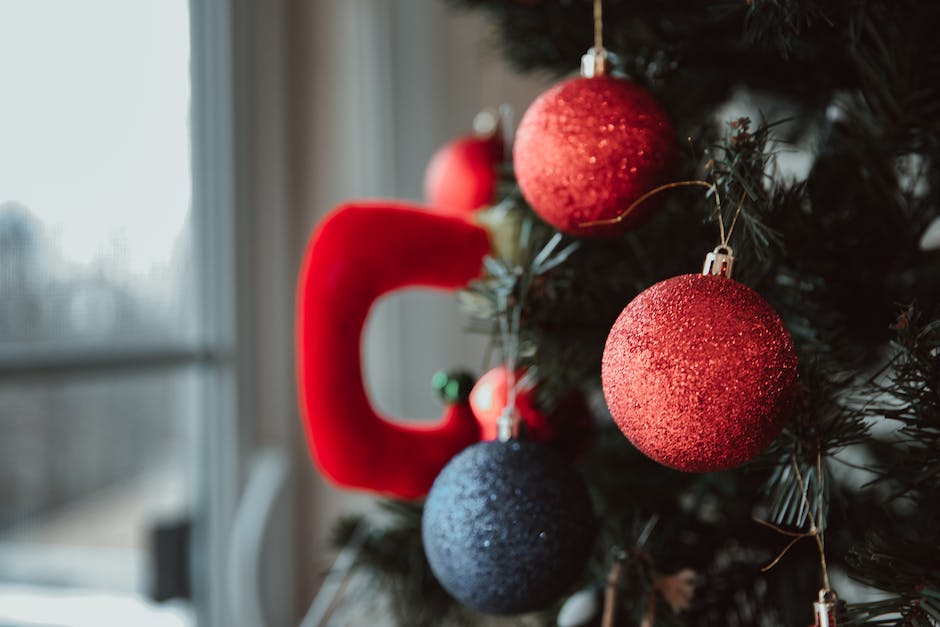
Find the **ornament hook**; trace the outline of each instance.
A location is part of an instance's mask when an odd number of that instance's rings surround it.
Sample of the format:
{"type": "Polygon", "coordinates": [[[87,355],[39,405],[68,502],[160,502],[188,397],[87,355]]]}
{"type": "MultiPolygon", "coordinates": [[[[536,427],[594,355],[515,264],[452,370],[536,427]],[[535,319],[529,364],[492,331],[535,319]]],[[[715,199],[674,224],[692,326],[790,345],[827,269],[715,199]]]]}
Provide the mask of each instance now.
{"type": "Polygon", "coordinates": [[[704,263],[702,273],[704,275],[721,276],[727,278],[731,278],[735,259],[733,255],[733,250],[728,244],[720,244],[707,254],[704,263]]]}
{"type": "Polygon", "coordinates": [[[818,601],[814,601],[815,627],[837,627],[843,623],[846,608],[846,602],[839,599],[835,591],[823,588],[819,591],[818,601]]]}
{"type": "Polygon", "coordinates": [[[502,413],[497,420],[497,438],[501,443],[520,438],[520,425],[521,421],[515,410],[514,403],[507,404],[502,413]]]}
{"type": "Polygon", "coordinates": [[[594,46],[588,50],[586,54],[582,56],[581,63],[581,75],[587,78],[591,78],[605,75],[607,71],[607,52],[604,48],[602,39],[603,33],[602,6],[602,0],[594,0],[594,46]]]}

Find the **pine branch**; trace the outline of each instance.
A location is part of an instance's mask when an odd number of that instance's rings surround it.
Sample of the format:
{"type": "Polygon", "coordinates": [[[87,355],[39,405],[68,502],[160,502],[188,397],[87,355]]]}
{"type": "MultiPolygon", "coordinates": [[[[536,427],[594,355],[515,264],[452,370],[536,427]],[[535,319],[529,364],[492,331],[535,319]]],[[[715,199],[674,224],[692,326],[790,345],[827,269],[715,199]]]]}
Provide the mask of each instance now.
{"type": "Polygon", "coordinates": [[[876,386],[872,394],[890,400],[872,409],[872,413],[896,420],[901,424],[899,444],[904,451],[893,464],[882,472],[882,480],[896,486],[895,496],[918,494],[940,500],[940,374],[940,317],[928,318],[914,306],[910,306],[901,313],[895,325],[897,335],[896,354],[888,383],[876,386]]]}
{"type": "MultiPolygon", "coordinates": [[[[918,312],[940,310],[940,257],[916,246],[925,227],[940,214],[940,41],[940,3],[906,0],[754,0],[637,2],[605,0],[605,42],[634,80],[650,88],[672,115],[679,134],[709,148],[702,164],[694,154],[683,160],[678,179],[710,177],[718,184],[728,225],[740,199],[744,199],[733,244],[741,272],[735,277],[755,287],[782,316],[800,352],[801,384],[792,422],[762,458],[740,470],[704,475],[680,474],[646,460],[612,425],[601,429],[581,463],[600,515],[602,547],[628,544],[639,523],[655,513],[662,520],[647,551],[664,570],[693,567],[705,581],[689,614],[677,617],[657,609],[657,624],[708,626],[806,624],[818,582],[806,574],[818,571],[819,557],[811,543],[797,543],[766,576],[758,571],[781,550],[781,536],[752,522],[756,515],[787,531],[805,530],[810,518],[825,530],[828,559],[864,583],[891,593],[890,599],[851,606],[853,620],[866,625],[937,625],[940,506],[940,391],[938,321],[918,312]],[[774,119],[789,118],[787,126],[743,119],[717,127],[716,111],[737,93],[749,93],[774,119]],[[774,164],[787,139],[813,152],[807,180],[783,180],[774,164]],[[881,366],[897,302],[921,303],[897,324],[897,352],[889,378],[867,383],[859,373],[881,366]],[[839,471],[857,464],[842,455],[849,446],[864,451],[874,462],[859,461],[867,471],[881,471],[880,481],[859,490],[840,484],[839,471]],[[870,421],[876,415],[899,421],[898,437],[872,436],[870,421]]],[[[488,276],[460,296],[473,328],[501,341],[494,319],[524,281],[531,286],[522,314],[522,356],[541,376],[540,399],[548,409],[571,387],[597,388],[603,342],[614,319],[637,292],[662,279],[696,270],[717,240],[713,204],[684,192],[671,193],[649,223],[616,241],[584,241],[572,249],[526,207],[508,172],[501,189],[511,189],[495,229],[505,254],[487,264],[488,276]]],[[[568,73],[591,42],[590,3],[585,0],[448,0],[451,5],[486,11],[503,48],[517,67],[568,73]]],[[[369,541],[362,563],[398,599],[401,624],[440,624],[465,615],[428,582],[420,544],[420,515],[406,507],[369,541]]],[[[627,578],[621,606],[631,624],[639,620],[647,599],[642,580],[627,578]]],[[[593,558],[585,586],[603,581],[609,557],[604,549],[593,558]]]]}
{"type": "Polygon", "coordinates": [[[798,52],[801,44],[806,45],[801,36],[812,27],[818,24],[831,28],[834,20],[828,16],[828,8],[817,3],[794,0],[783,0],[775,2],[750,2],[745,19],[744,27],[746,40],[753,45],[758,45],[778,50],[781,56],[786,59],[798,52]]]}
{"type": "Polygon", "coordinates": [[[865,584],[891,593],[896,597],[878,603],[861,605],[854,610],[868,620],[900,613],[902,618],[896,622],[877,622],[863,624],[924,625],[934,627],[940,624],[940,536],[937,532],[937,519],[931,521],[932,532],[925,529],[927,535],[913,534],[909,528],[898,527],[888,532],[871,532],[863,545],[853,548],[848,557],[852,577],[865,584]]]}
{"type": "MultiPolygon", "coordinates": [[[[365,575],[380,594],[367,599],[357,599],[357,602],[380,608],[382,603],[388,603],[399,626],[434,627],[445,624],[457,627],[477,625],[483,620],[480,615],[454,601],[435,579],[424,555],[421,537],[421,518],[423,507],[420,503],[384,500],[378,502],[384,522],[366,521],[370,526],[370,533],[363,545],[352,571],[365,575]]],[[[362,521],[362,517],[348,517],[338,521],[332,536],[332,545],[338,549],[346,544],[354,530],[362,521]]]]}
{"type": "Polygon", "coordinates": [[[779,236],[767,223],[766,216],[775,210],[781,198],[773,199],[774,191],[768,185],[772,165],[778,142],[772,138],[772,129],[784,121],[769,123],[763,121],[752,131],[750,118],[743,117],[726,123],[726,133],[723,141],[706,149],[706,155],[709,159],[705,167],[707,173],[714,179],[725,206],[725,220],[730,222],[740,206],[739,228],[744,233],[736,241],[746,240],[746,245],[738,247],[759,263],[779,254],[781,243],[779,236]]]}

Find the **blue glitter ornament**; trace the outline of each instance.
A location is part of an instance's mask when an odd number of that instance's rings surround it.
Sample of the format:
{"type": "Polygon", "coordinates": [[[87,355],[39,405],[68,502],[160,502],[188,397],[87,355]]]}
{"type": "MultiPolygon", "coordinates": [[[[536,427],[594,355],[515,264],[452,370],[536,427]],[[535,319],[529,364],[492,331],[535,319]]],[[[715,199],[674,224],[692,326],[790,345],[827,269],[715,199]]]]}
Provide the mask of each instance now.
{"type": "Polygon", "coordinates": [[[427,498],[422,521],[423,544],[431,569],[443,587],[460,602],[485,613],[502,615],[523,613],[545,608],[563,594],[581,575],[592,545],[594,522],[589,495],[582,480],[562,457],[546,446],[533,442],[510,440],[481,442],[469,447],[452,459],[437,477],[427,498]]]}

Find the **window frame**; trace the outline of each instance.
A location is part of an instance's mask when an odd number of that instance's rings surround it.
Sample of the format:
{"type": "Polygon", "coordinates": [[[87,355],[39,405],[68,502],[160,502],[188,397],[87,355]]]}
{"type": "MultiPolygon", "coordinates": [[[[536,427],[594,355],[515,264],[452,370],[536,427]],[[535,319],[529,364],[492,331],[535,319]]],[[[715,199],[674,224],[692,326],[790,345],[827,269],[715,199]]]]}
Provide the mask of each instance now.
{"type": "Polygon", "coordinates": [[[202,627],[237,624],[230,615],[226,586],[228,535],[234,517],[241,484],[239,463],[244,453],[244,398],[246,386],[236,385],[245,369],[244,358],[237,351],[238,326],[244,323],[237,314],[236,271],[237,198],[236,151],[239,141],[236,123],[234,72],[233,0],[206,1],[190,0],[191,112],[192,213],[196,260],[199,336],[217,351],[215,367],[208,371],[202,392],[204,419],[197,448],[203,456],[194,505],[190,567],[197,624],[202,627]]]}

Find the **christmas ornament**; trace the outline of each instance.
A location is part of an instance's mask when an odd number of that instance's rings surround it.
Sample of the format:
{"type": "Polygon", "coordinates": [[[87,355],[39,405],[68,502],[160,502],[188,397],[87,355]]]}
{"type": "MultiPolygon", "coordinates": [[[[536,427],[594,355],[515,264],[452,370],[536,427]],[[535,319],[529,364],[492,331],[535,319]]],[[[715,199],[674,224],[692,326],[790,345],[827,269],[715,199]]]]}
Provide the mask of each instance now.
{"type": "Polygon", "coordinates": [[[545,445],[529,441],[509,440],[481,442],[469,447],[451,460],[434,482],[426,501],[422,523],[423,544],[432,571],[443,587],[460,602],[487,614],[515,614],[541,609],[551,604],[580,576],[590,551],[594,528],[590,499],[581,479],[561,456],[545,445]]]}
{"type": "MultiPolygon", "coordinates": [[[[498,421],[509,401],[509,384],[508,369],[504,366],[498,366],[485,373],[475,384],[470,394],[469,401],[472,410],[480,425],[480,436],[482,440],[492,440],[498,437],[498,421]]],[[[525,370],[520,369],[515,372],[516,387],[515,408],[524,424],[527,438],[536,441],[544,441],[550,438],[551,434],[548,418],[545,413],[536,408],[535,391],[535,382],[533,378],[527,378],[525,370]]]]}
{"type": "Polygon", "coordinates": [[[818,600],[814,602],[815,627],[837,627],[845,623],[846,603],[840,600],[834,590],[821,589],[818,596],[818,600]]]}
{"type": "Polygon", "coordinates": [[[525,113],[517,130],[513,156],[515,173],[522,193],[535,212],[557,229],[579,237],[613,237],[635,227],[647,217],[656,205],[643,202],[616,224],[586,224],[611,219],[647,192],[666,181],[673,172],[677,156],[675,132],[662,108],[648,92],[632,82],[606,74],[606,52],[598,46],[586,55],[581,76],[560,83],[538,97],[525,113]]]}
{"type": "Polygon", "coordinates": [[[359,202],[341,206],[323,220],[311,237],[300,269],[296,327],[296,349],[299,395],[309,449],[322,473],[339,485],[382,493],[401,498],[415,498],[425,495],[436,475],[452,456],[478,439],[478,427],[468,404],[459,402],[447,406],[438,424],[393,422],[373,409],[365,390],[361,369],[360,346],[363,327],[372,304],[382,295],[403,288],[420,286],[454,290],[479,275],[489,247],[485,231],[461,219],[434,214],[419,206],[389,202],[359,202]]]}
{"type": "Polygon", "coordinates": [[[503,159],[503,140],[497,115],[490,110],[479,113],[474,122],[475,133],[452,140],[439,149],[430,160],[425,172],[424,185],[425,195],[429,203],[434,209],[449,213],[470,214],[493,201],[498,178],[498,168],[503,159]]]}
{"type": "Polygon", "coordinates": [[[602,379],[605,397],[614,420],[632,443],[647,456],[665,465],[688,472],[718,471],[740,465],[763,450],[783,428],[795,390],[797,363],[792,341],[779,316],[756,292],[730,278],[733,261],[731,248],[724,244],[708,255],[704,274],[678,276],[659,283],[642,292],[624,309],[608,335],[602,362],[602,379]]]}
{"type": "MultiPolygon", "coordinates": [[[[548,414],[539,409],[537,401],[537,381],[523,369],[518,369],[515,375],[516,387],[515,408],[525,427],[526,439],[548,443],[567,456],[573,457],[580,452],[593,428],[591,413],[583,394],[578,390],[573,390],[561,398],[552,412],[548,414]]],[[[485,440],[496,439],[498,434],[498,421],[509,400],[509,383],[508,371],[505,366],[498,366],[485,373],[475,384],[470,394],[469,402],[480,427],[480,439],[485,440]]]]}

